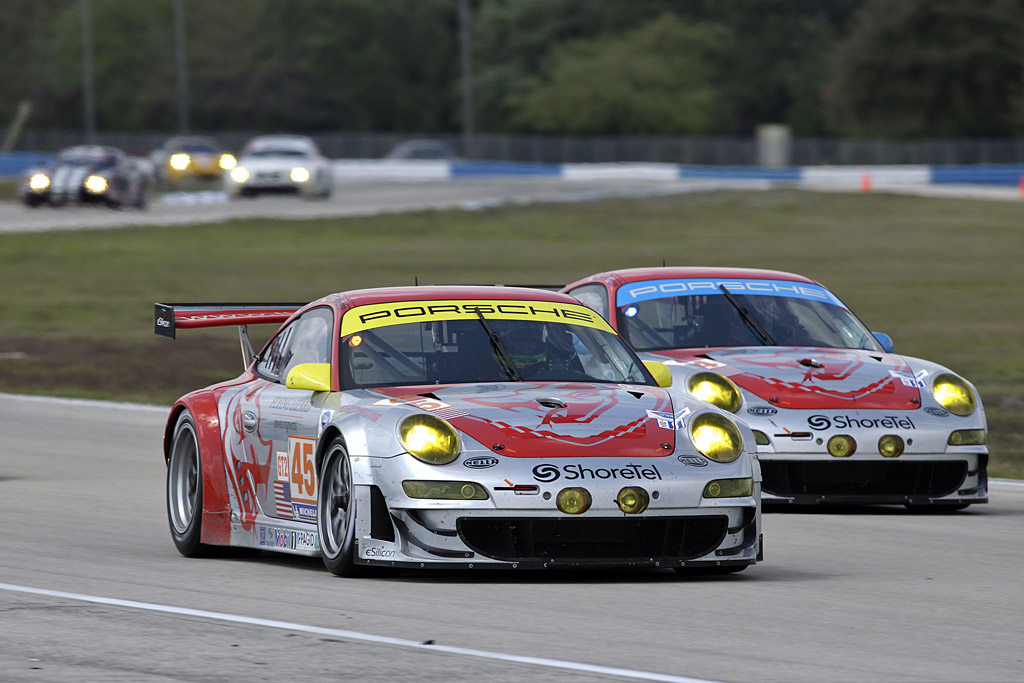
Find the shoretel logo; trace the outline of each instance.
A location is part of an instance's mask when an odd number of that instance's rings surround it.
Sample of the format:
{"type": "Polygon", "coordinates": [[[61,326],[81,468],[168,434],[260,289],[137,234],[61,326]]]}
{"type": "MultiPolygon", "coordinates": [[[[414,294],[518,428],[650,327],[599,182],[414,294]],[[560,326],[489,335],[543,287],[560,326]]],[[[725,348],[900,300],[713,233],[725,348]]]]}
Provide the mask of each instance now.
{"type": "Polygon", "coordinates": [[[568,481],[589,479],[596,480],[636,479],[661,480],[662,476],[656,466],[644,466],[636,464],[631,464],[618,468],[590,468],[577,464],[572,464],[561,466],[546,463],[535,466],[532,471],[534,479],[543,483],[549,483],[561,479],[568,481]]]}
{"type": "Polygon", "coordinates": [[[909,418],[891,415],[874,418],[856,418],[844,415],[838,415],[830,417],[822,415],[813,415],[807,418],[808,425],[812,430],[821,431],[834,428],[842,430],[851,429],[906,429],[913,430],[917,428],[909,418]]]}

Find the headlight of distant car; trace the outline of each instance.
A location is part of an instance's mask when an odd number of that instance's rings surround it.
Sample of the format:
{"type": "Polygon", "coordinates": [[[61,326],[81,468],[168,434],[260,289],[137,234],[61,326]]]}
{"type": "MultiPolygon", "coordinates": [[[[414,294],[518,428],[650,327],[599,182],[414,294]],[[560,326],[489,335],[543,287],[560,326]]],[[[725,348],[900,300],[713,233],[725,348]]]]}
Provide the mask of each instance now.
{"type": "Polygon", "coordinates": [[[702,413],[692,420],[690,427],[690,434],[692,442],[699,452],[710,460],[721,463],[727,463],[737,459],[741,451],[742,441],[739,431],[733,422],[727,418],[717,413],[702,413]]]}
{"type": "Polygon", "coordinates": [[[935,399],[942,407],[955,415],[963,417],[971,415],[976,410],[976,402],[973,392],[963,379],[949,373],[944,373],[936,376],[932,383],[932,392],[935,399]]]}
{"type": "Polygon", "coordinates": [[[190,162],[190,158],[188,154],[182,153],[175,153],[170,156],[169,160],[169,164],[173,169],[181,171],[187,168],[190,162]]]}
{"type": "Polygon", "coordinates": [[[29,187],[34,191],[38,192],[46,190],[50,184],[50,180],[48,176],[42,173],[38,173],[31,176],[29,180],[29,187]]]}
{"type": "Polygon", "coordinates": [[[230,177],[234,182],[242,184],[247,182],[250,176],[248,170],[241,166],[237,166],[230,170],[230,177]]]}
{"type": "Polygon", "coordinates": [[[226,170],[230,170],[236,167],[237,161],[233,155],[225,153],[220,156],[219,161],[219,165],[221,169],[226,170]]]}
{"type": "Polygon", "coordinates": [[[89,175],[84,182],[84,186],[87,191],[94,194],[99,194],[104,192],[107,190],[108,184],[107,180],[101,176],[97,175],[89,175]]]}
{"type": "Polygon", "coordinates": [[[303,167],[296,167],[291,170],[290,177],[292,181],[300,183],[308,181],[310,177],[309,171],[303,167]]]}
{"type": "Polygon", "coordinates": [[[442,465],[453,461],[458,455],[460,446],[458,437],[453,428],[441,419],[427,414],[419,414],[407,417],[400,423],[399,433],[402,443],[410,454],[420,460],[429,464],[442,465]]]}
{"type": "Polygon", "coordinates": [[[735,413],[740,407],[740,397],[739,390],[729,379],[716,373],[702,372],[694,375],[689,379],[687,386],[690,393],[698,398],[709,402],[724,410],[735,413]]]}

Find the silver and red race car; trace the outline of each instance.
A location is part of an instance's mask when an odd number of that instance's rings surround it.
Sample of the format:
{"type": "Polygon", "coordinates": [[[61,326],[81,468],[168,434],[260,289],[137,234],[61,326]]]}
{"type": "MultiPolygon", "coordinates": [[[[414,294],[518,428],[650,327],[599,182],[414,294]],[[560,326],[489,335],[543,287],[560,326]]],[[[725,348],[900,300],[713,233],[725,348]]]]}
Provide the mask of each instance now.
{"type": "Polygon", "coordinates": [[[760,479],[750,428],[726,412],[687,393],[660,387],[671,379],[663,364],[642,362],[601,317],[566,294],[511,287],[412,287],[358,290],[334,294],[308,304],[156,304],[155,332],[172,338],[181,329],[238,325],[247,367],[240,377],[187,394],[171,409],[164,440],[170,532],[180,553],[197,556],[222,545],[316,556],[336,575],[354,576],[376,568],[485,568],[528,569],[601,566],[673,568],[681,573],[732,573],[761,558],[760,479]],[[245,326],[260,323],[284,323],[259,354],[253,356],[245,326]]]}
{"type": "Polygon", "coordinates": [[[669,267],[619,270],[593,275],[562,289],[607,318],[643,359],[663,361],[670,369],[676,386],[742,417],[754,430],[762,470],[765,503],[854,503],[903,504],[911,508],[950,510],[987,502],[987,425],[980,397],[972,384],[949,369],[924,360],[894,354],[892,339],[883,333],[872,333],[837,297],[819,283],[792,273],[749,269],[669,267]]]}

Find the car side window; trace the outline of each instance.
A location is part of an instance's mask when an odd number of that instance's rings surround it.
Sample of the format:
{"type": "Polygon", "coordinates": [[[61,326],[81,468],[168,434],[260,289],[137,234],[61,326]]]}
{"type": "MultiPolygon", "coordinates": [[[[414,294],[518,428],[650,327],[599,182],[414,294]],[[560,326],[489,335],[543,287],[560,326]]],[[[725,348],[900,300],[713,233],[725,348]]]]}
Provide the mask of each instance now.
{"type": "Polygon", "coordinates": [[[610,322],[609,317],[609,308],[607,292],[604,285],[596,283],[581,286],[567,292],[588,307],[597,312],[604,318],[610,322]]]}
{"type": "Polygon", "coordinates": [[[329,363],[331,359],[331,345],[333,322],[333,315],[329,308],[319,307],[305,313],[276,335],[266,347],[255,367],[256,373],[269,380],[283,383],[292,367],[304,363],[329,363]]]}

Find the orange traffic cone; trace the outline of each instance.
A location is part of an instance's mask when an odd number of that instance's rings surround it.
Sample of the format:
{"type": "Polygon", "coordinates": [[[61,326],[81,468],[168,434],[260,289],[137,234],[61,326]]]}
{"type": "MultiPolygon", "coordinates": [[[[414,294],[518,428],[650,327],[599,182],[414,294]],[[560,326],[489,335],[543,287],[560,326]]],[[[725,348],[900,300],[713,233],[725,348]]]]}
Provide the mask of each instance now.
{"type": "Polygon", "coordinates": [[[1019,181],[1019,193],[1023,198],[1024,196],[1024,175],[1021,175],[1019,181]]]}
{"type": "MultiPolygon", "coordinates": [[[[861,177],[860,184],[860,192],[865,194],[871,192],[871,179],[870,172],[864,171],[861,177]]],[[[1022,179],[1022,187],[1024,187],[1024,179],[1022,179]]]]}

